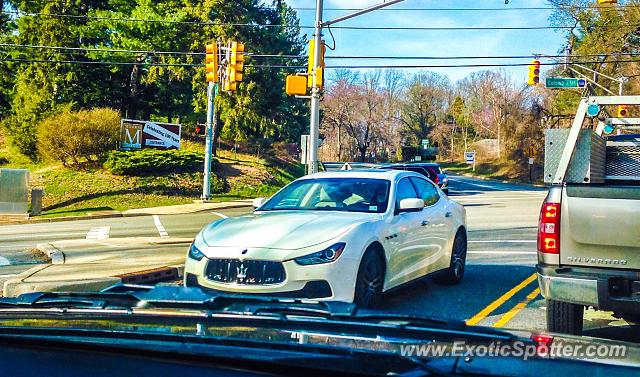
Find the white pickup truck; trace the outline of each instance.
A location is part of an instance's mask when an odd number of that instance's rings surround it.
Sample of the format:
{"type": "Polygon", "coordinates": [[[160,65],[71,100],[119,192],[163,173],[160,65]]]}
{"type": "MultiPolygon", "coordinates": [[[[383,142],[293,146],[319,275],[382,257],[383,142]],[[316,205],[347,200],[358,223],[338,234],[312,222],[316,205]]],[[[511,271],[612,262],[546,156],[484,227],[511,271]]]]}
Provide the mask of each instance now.
{"type": "Polygon", "coordinates": [[[640,96],[583,97],[570,130],[565,130],[564,145],[554,157],[550,151],[554,146],[548,132],[546,140],[545,175],[551,186],[541,209],[538,233],[538,280],[541,291],[546,300],[548,331],[579,335],[582,331],[584,307],[615,312],[616,316],[635,322],[640,318],[640,135],[602,136],[605,129],[610,132],[616,127],[629,129],[640,128],[640,118],[611,118],[603,115],[602,108],[619,105],[640,105],[640,96]],[[594,132],[582,126],[588,123],[599,123],[594,132]],[[591,115],[593,122],[584,122],[591,115]]]}

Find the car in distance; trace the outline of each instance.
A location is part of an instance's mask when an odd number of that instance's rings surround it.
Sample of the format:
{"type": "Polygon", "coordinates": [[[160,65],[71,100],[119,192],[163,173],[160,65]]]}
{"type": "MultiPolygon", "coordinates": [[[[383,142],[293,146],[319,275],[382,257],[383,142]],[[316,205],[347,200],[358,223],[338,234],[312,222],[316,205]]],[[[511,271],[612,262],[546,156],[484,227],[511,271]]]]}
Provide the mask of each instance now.
{"type": "Polygon", "coordinates": [[[374,307],[380,300],[383,292],[435,272],[441,282],[452,284],[459,282],[464,275],[467,246],[467,238],[464,207],[445,196],[433,183],[416,173],[405,171],[372,169],[318,173],[303,177],[287,185],[268,200],[261,198],[254,200],[255,212],[244,216],[219,220],[204,227],[196,236],[186,258],[184,286],[247,294],[264,294],[337,301],[354,302],[362,307],[374,307]]]}
{"type": "Polygon", "coordinates": [[[405,163],[403,164],[391,164],[382,166],[381,168],[386,169],[413,171],[426,177],[436,184],[445,194],[449,195],[449,181],[447,176],[438,163],[405,163]]]}

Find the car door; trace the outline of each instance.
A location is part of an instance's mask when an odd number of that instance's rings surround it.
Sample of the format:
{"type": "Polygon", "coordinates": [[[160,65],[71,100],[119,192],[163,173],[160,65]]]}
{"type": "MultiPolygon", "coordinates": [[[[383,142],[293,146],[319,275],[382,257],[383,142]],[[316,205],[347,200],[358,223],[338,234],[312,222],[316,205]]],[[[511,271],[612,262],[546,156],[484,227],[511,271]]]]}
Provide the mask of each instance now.
{"type": "Polygon", "coordinates": [[[438,190],[433,183],[418,177],[411,177],[410,179],[414,186],[418,196],[424,200],[425,204],[425,209],[420,213],[422,216],[421,221],[420,236],[422,239],[418,243],[425,245],[420,264],[420,271],[422,275],[444,268],[448,266],[450,253],[448,249],[451,230],[450,222],[446,210],[446,206],[447,198],[441,197],[438,190]]]}
{"type": "Polygon", "coordinates": [[[421,245],[422,239],[420,236],[422,225],[422,217],[420,212],[406,212],[398,213],[399,205],[400,201],[407,198],[418,198],[414,186],[411,182],[408,177],[399,179],[396,184],[394,196],[390,202],[394,207],[394,213],[387,228],[387,233],[383,234],[385,241],[385,249],[390,251],[390,257],[388,263],[388,275],[387,286],[391,287],[411,280],[419,274],[419,264],[422,257],[424,245],[421,245]]]}

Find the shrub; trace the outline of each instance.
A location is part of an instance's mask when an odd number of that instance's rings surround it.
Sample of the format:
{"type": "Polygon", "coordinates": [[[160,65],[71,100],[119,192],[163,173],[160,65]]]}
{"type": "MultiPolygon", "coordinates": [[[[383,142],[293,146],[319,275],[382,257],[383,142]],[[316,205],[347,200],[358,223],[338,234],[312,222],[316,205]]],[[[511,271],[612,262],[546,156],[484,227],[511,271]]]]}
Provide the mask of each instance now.
{"type": "Polygon", "coordinates": [[[67,110],[46,119],[38,125],[38,149],[42,155],[50,159],[60,161],[64,165],[78,165],[84,158],[88,161],[96,161],[103,158],[107,152],[114,149],[119,135],[120,125],[120,117],[117,111],[105,108],[96,109],[74,112],[67,110]]]}
{"type": "Polygon", "coordinates": [[[109,153],[103,166],[113,174],[139,176],[202,171],[204,160],[203,154],[197,152],[185,150],[165,150],[144,149],[136,151],[114,151],[109,153]]]}

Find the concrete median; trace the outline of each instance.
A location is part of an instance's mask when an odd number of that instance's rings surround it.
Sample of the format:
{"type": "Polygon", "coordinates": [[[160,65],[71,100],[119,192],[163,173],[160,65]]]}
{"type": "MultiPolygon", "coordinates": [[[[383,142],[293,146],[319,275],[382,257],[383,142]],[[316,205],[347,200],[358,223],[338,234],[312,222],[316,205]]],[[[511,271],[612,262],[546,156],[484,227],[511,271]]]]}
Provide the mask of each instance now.
{"type": "Polygon", "coordinates": [[[96,291],[121,282],[133,284],[152,284],[162,281],[176,280],[181,278],[188,245],[193,240],[189,238],[173,239],[154,237],[137,237],[133,238],[119,238],[99,240],[68,240],[37,245],[39,249],[51,258],[51,264],[30,269],[5,282],[2,296],[10,297],[29,292],[72,291],[96,291]]]}

